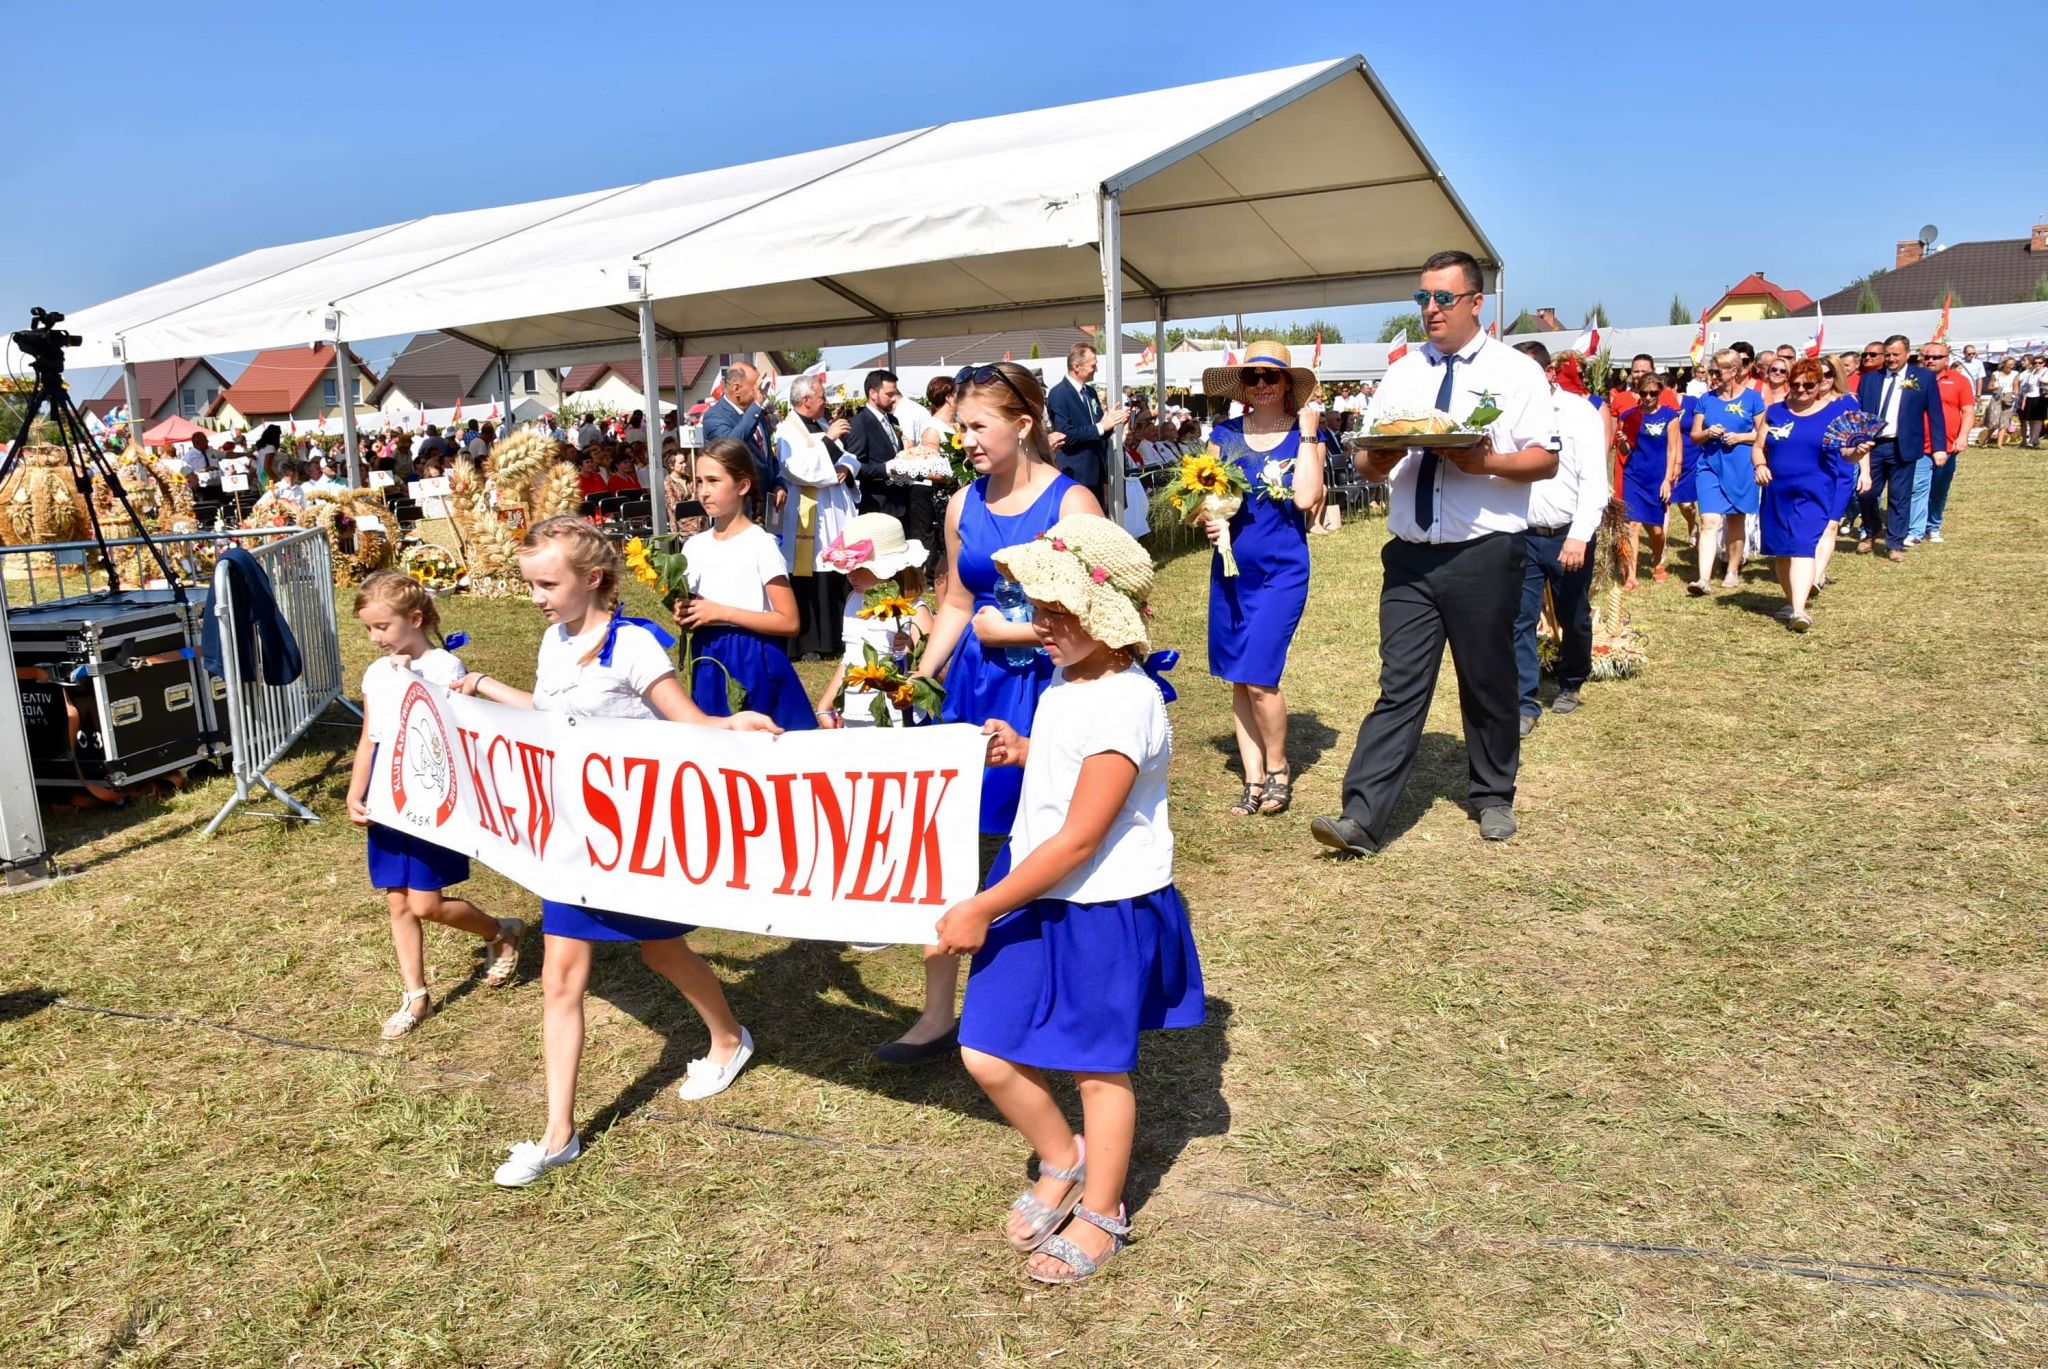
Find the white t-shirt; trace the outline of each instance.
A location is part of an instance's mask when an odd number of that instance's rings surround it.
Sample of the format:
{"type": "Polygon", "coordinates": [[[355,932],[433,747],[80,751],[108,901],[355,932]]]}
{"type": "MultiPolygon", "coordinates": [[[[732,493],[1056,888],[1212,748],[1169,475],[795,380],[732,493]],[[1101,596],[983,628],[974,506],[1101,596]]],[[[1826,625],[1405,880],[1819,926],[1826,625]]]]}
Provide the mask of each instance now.
{"type": "Polygon", "coordinates": [[[468,672],[461,660],[450,651],[436,647],[407,665],[400,664],[400,658],[388,655],[377,658],[367,668],[362,678],[361,693],[373,742],[382,746],[390,742],[405,684],[415,676],[445,687],[451,686],[468,672]]]}
{"type": "Polygon", "coordinates": [[[675,664],[652,634],[635,624],[620,623],[610,664],[580,660],[598,645],[611,624],[607,615],[575,639],[567,636],[560,624],[549,628],[543,637],[538,656],[532,697],[534,710],[593,717],[655,719],[661,716],[646,702],[645,693],[664,677],[675,673],[675,664]]]}
{"type": "MultiPolygon", "coordinates": [[[[849,593],[843,609],[842,634],[844,645],[842,662],[848,669],[865,664],[864,646],[872,646],[879,657],[887,660],[897,648],[892,624],[886,620],[861,618],[858,613],[865,605],[865,593],[857,590],[849,593]]],[[[843,726],[851,727],[875,726],[871,708],[876,692],[870,689],[849,687],[845,691],[841,709],[843,726]]]]}
{"type": "Polygon", "coordinates": [[[682,549],[688,561],[688,582],[691,593],[724,605],[750,611],[770,610],[766,587],[771,579],[788,577],[779,541],[756,524],[725,540],[719,540],[712,529],[687,538],[682,549]]]}
{"type": "Polygon", "coordinates": [[[1033,718],[1030,745],[1011,842],[1012,869],[1062,828],[1084,764],[1092,756],[1112,751],[1127,757],[1139,768],[1131,793],[1095,856],[1044,896],[1074,902],[1104,902],[1151,893],[1173,883],[1173,840],[1169,824],[1167,782],[1172,741],[1163,699],[1152,679],[1137,667],[1087,683],[1068,683],[1062,671],[1041,696],[1033,718]]]}

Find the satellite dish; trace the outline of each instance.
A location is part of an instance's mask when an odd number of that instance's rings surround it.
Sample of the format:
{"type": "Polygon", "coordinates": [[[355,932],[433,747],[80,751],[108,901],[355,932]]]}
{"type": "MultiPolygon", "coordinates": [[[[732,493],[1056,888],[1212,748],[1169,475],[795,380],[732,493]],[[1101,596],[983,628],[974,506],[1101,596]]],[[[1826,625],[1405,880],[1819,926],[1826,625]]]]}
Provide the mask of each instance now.
{"type": "Polygon", "coordinates": [[[1923,226],[1919,232],[1918,239],[1923,246],[1930,246],[1938,240],[1939,234],[1936,225],[1930,223],[1923,226]]]}

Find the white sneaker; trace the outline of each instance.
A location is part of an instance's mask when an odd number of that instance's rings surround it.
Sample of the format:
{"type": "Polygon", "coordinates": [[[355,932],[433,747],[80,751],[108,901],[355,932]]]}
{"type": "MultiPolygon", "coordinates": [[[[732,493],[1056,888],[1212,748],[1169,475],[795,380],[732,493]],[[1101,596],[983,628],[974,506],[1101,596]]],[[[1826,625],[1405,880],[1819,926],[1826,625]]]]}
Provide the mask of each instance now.
{"type": "Polygon", "coordinates": [[[494,1180],[497,1185],[505,1187],[522,1187],[533,1183],[550,1170],[569,1164],[579,1158],[581,1153],[580,1137],[574,1136],[561,1150],[547,1155],[539,1143],[523,1141],[512,1146],[507,1160],[495,1171],[494,1180]]]}
{"type": "Polygon", "coordinates": [[[866,953],[872,953],[890,949],[895,943],[870,943],[852,942],[848,943],[854,950],[866,953]]]}
{"type": "Polygon", "coordinates": [[[1933,530],[1928,533],[1926,540],[1930,543],[1937,544],[1942,544],[1945,540],[1939,530],[1933,530]]]}
{"type": "Polygon", "coordinates": [[[1908,535],[1903,541],[1902,546],[1905,548],[1911,548],[1920,544],[1922,540],[1920,537],[1908,535]]]}
{"type": "Polygon", "coordinates": [[[722,1063],[703,1058],[692,1061],[687,1067],[685,1080],[678,1086],[678,1097],[687,1100],[698,1100],[718,1094],[728,1088],[754,1054],[754,1044],[748,1031],[743,1026],[739,1045],[729,1059],[722,1063]]]}

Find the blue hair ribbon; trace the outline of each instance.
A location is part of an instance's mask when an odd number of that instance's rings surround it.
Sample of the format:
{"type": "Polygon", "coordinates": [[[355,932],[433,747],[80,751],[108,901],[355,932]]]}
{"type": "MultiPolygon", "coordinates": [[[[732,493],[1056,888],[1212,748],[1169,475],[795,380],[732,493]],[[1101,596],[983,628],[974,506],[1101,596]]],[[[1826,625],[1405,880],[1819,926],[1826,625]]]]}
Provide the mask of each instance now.
{"type": "Polygon", "coordinates": [[[652,620],[623,614],[615,608],[596,659],[598,665],[611,666],[618,631],[622,625],[629,624],[645,629],[657,640],[665,651],[675,648],[676,640],[673,635],[652,620]]]}
{"type": "Polygon", "coordinates": [[[468,634],[461,632],[447,634],[444,638],[444,648],[451,651],[457,650],[469,644],[470,639],[468,634]]]}
{"type": "Polygon", "coordinates": [[[1180,652],[1172,649],[1165,649],[1151,653],[1141,664],[1143,670],[1159,689],[1164,702],[1171,703],[1177,699],[1177,691],[1165,678],[1166,674],[1174,669],[1180,659],[1180,652]]]}

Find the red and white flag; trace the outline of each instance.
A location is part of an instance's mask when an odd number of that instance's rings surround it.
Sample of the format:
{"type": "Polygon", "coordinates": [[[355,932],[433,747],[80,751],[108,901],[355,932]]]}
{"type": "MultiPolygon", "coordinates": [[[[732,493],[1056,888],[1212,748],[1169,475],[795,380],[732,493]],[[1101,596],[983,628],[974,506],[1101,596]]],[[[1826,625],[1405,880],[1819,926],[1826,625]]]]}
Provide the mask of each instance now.
{"type": "Polygon", "coordinates": [[[1011,350],[1006,350],[1002,361],[1009,362],[1013,360],[1013,356],[1011,350]]]}
{"type": "Polygon", "coordinates": [[[1487,324],[1487,335],[1490,337],[1498,337],[1498,321],[1497,319],[1487,324]]]}
{"type": "Polygon", "coordinates": [[[1311,365],[1311,369],[1318,369],[1322,366],[1323,335],[1319,331],[1316,335],[1311,365]]]}
{"type": "Polygon", "coordinates": [[[828,363],[821,357],[820,361],[807,374],[815,375],[822,382],[828,373],[828,363]]]}
{"type": "Polygon", "coordinates": [[[292,435],[296,435],[297,431],[295,417],[288,416],[288,432],[292,435]]]}
{"type": "Polygon", "coordinates": [[[1950,313],[1953,296],[1952,291],[1945,296],[1940,320],[1929,341],[1946,343],[1950,326],[1950,313]]]}
{"type": "Polygon", "coordinates": [[[1407,355],[1409,349],[1408,338],[1404,328],[1400,338],[1389,350],[1386,356],[1386,360],[1389,366],[1407,355]]]}
{"type": "Polygon", "coordinates": [[[1708,334],[1707,319],[1703,317],[1699,320],[1695,337],[1689,350],[1691,363],[1696,368],[1702,364],[1707,350],[1708,342],[1708,334]]]}
{"type": "Polygon", "coordinates": [[[424,431],[427,425],[427,410],[423,407],[419,410],[418,421],[419,430],[424,431]]]}
{"type": "Polygon", "coordinates": [[[1227,350],[1224,365],[1227,367],[1233,367],[1237,365],[1237,359],[1233,350],[1227,350]]]}
{"type": "Polygon", "coordinates": [[[1600,331],[1597,325],[1591,325],[1586,328],[1573,343],[1571,349],[1589,358],[1598,355],[1600,342],[1600,331]]]}
{"type": "Polygon", "coordinates": [[[497,422],[499,415],[498,405],[494,402],[488,416],[488,421],[497,422]]]}
{"type": "Polygon", "coordinates": [[[462,418],[462,404],[459,396],[457,402],[454,407],[450,422],[453,423],[459,423],[462,418]]]}
{"type": "Polygon", "coordinates": [[[1817,358],[1822,356],[1824,347],[1824,315],[1817,307],[1816,318],[1816,330],[1809,339],[1803,355],[1808,358],[1817,358]]]}
{"type": "Polygon", "coordinates": [[[718,402],[723,396],[724,386],[722,372],[715,381],[714,385],[706,400],[707,404],[718,402]]]}

